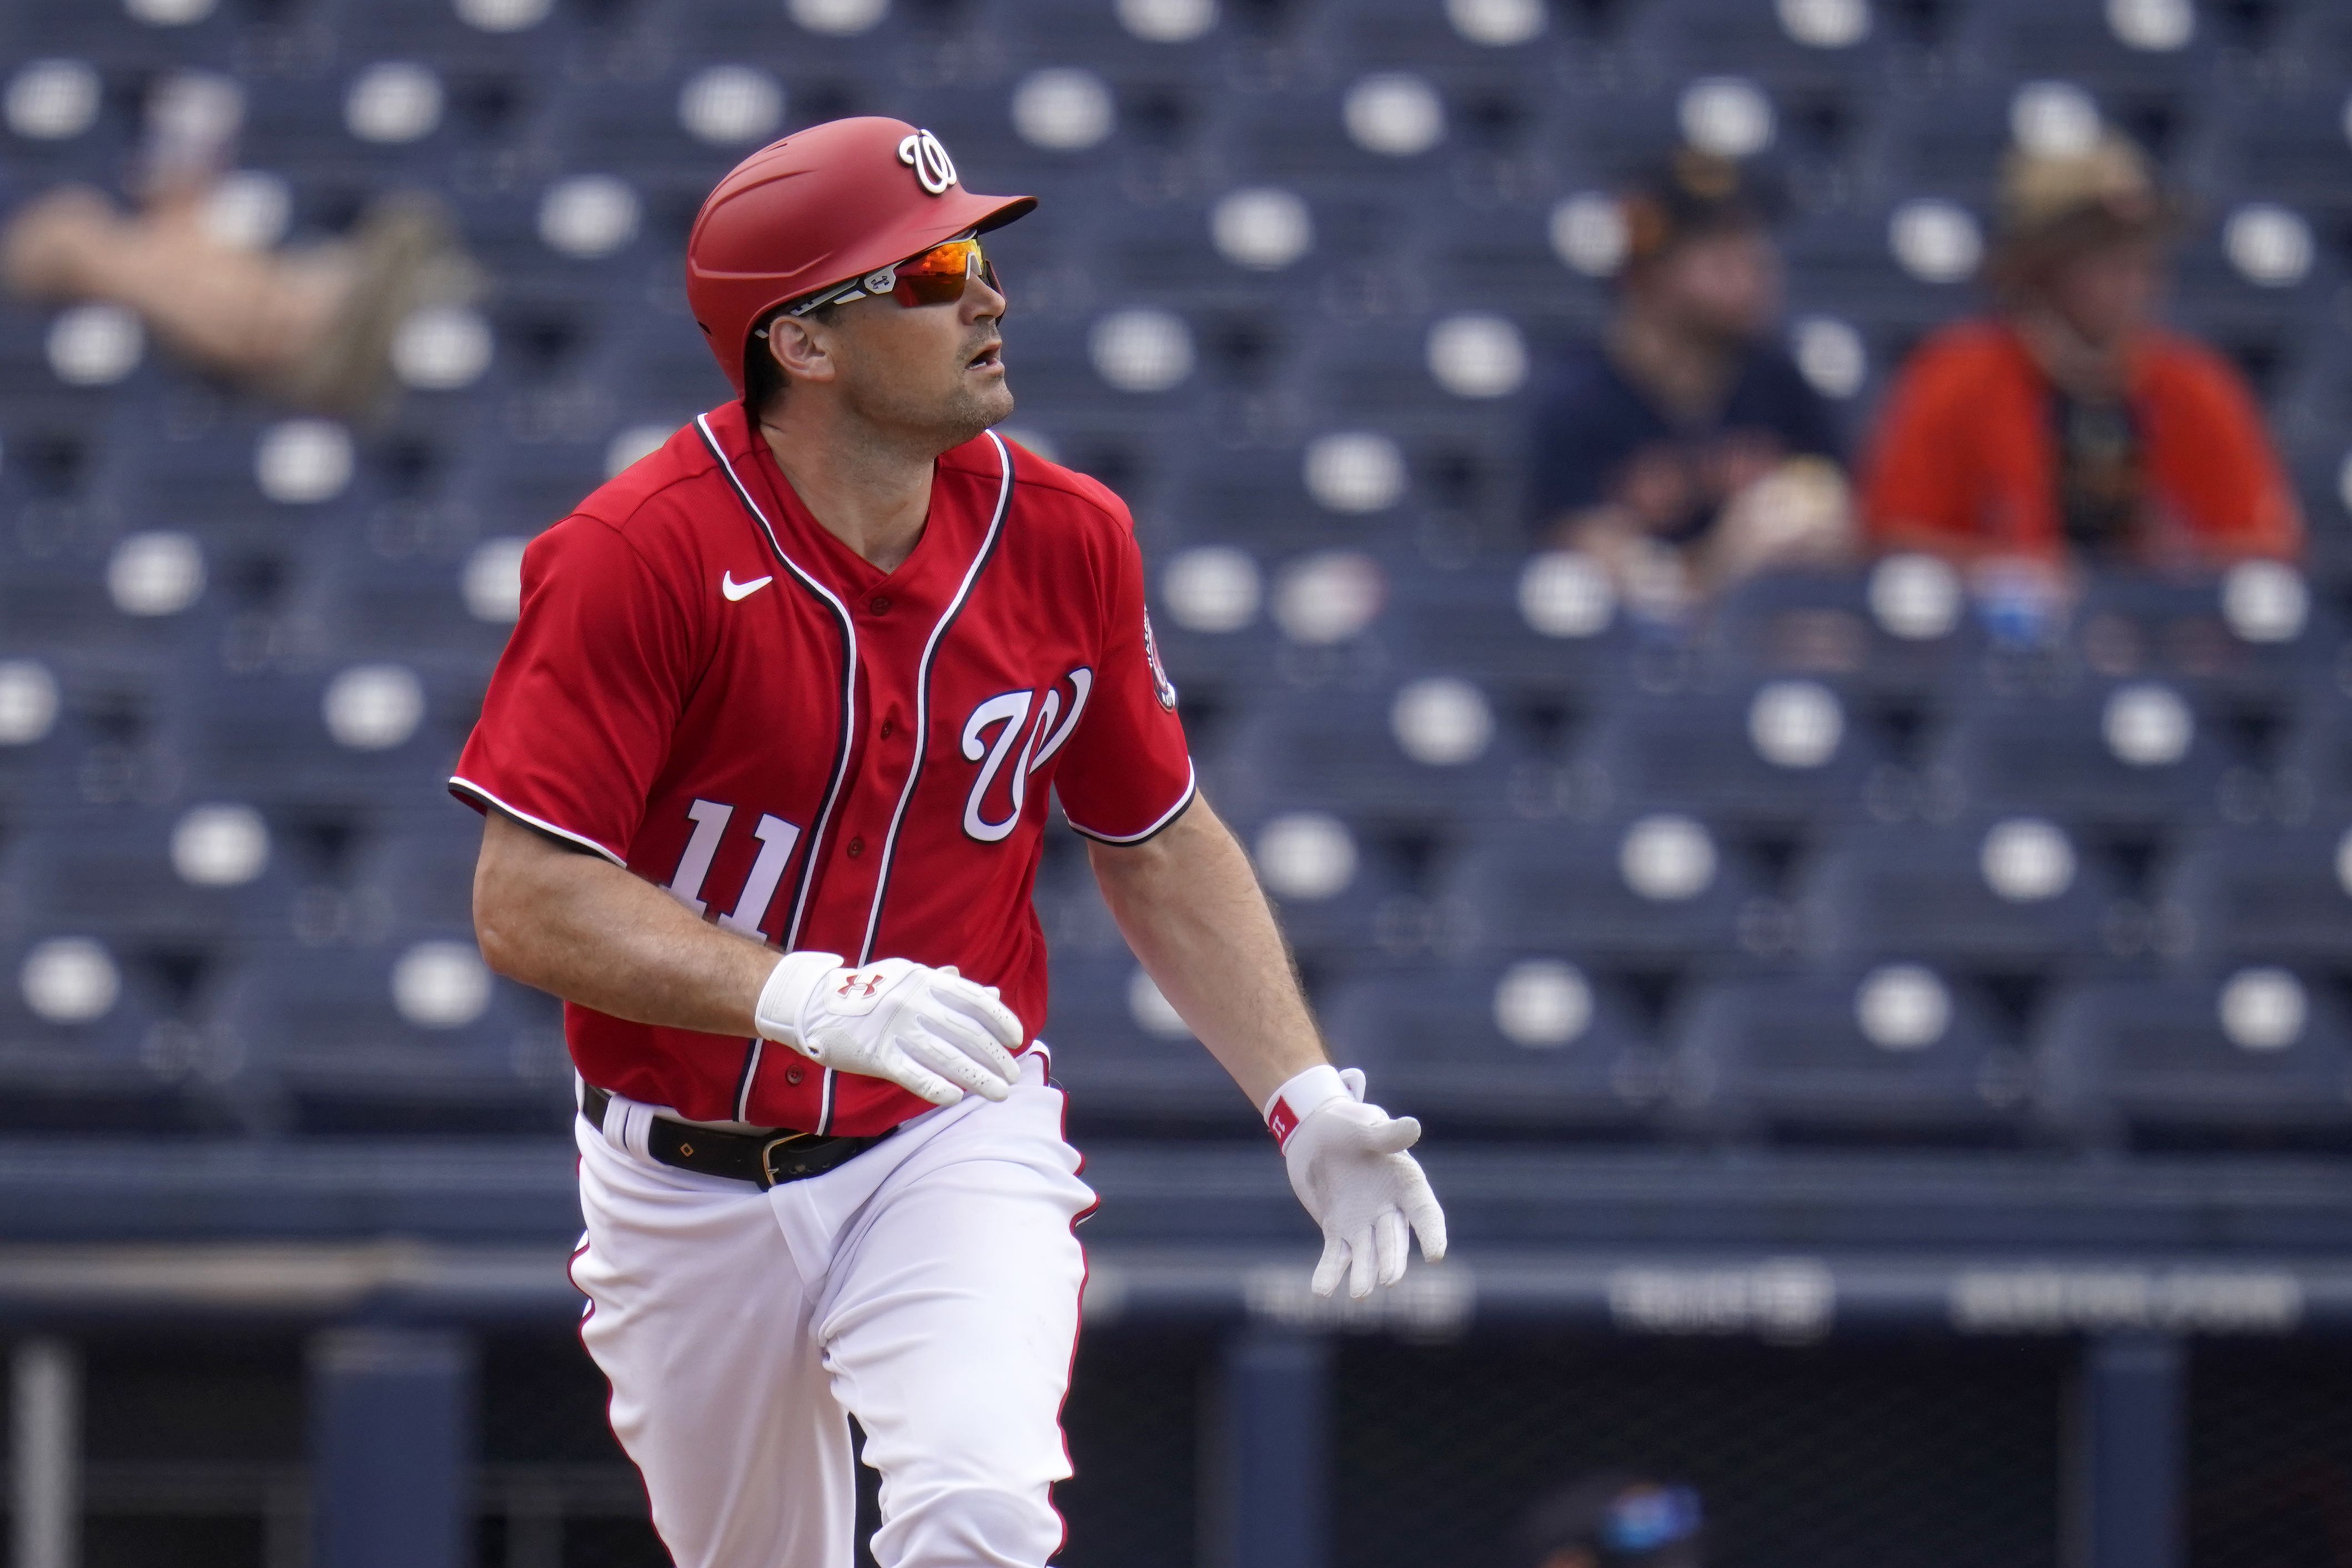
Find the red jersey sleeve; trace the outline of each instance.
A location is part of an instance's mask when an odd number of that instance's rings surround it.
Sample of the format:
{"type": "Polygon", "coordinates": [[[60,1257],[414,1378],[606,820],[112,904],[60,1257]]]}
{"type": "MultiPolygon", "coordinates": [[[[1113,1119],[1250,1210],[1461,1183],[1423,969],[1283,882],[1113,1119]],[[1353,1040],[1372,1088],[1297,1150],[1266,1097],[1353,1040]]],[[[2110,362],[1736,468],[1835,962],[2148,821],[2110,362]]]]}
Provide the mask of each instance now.
{"type": "Polygon", "coordinates": [[[1143,565],[1130,526],[1118,529],[1102,569],[1104,617],[1098,658],[1087,704],[1055,775],[1055,786],[1072,827],[1090,837],[1115,844],[1141,842],[1174,820],[1191,802],[1195,792],[1194,774],[1176,703],[1177,694],[1160,661],[1146,608],[1143,565]]]}
{"type": "Polygon", "coordinates": [[[478,810],[491,806],[624,865],[692,682],[694,638],[687,610],[619,529],[594,518],[576,514],[540,535],[524,551],[520,617],[488,685],[481,714],[461,754],[450,789],[478,810]]]}

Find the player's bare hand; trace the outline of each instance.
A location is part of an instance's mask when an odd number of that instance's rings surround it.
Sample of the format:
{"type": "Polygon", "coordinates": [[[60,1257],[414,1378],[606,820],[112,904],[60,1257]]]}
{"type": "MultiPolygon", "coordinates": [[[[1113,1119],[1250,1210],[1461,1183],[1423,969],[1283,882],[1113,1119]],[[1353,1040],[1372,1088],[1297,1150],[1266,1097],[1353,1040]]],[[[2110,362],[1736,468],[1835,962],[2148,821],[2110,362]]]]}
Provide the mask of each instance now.
{"type": "Polygon", "coordinates": [[[787,1045],[823,1067],[891,1080],[936,1106],[953,1105],[970,1091],[994,1101],[1006,1099],[1019,1071],[1011,1053],[1024,1043],[1022,1022],[1000,1001],[996,991],[964,978],[951,966],[937,968],[892,958],[852,968],[830,953],[793,952],[781,959],[762,990],[755,1013],[761,1036],[787,1045]]]}
{"type": "Polygon", "coordinates": [[[1446,1251],[1444,1213],[1422,1168],[1407,1151],[1419,1140],[1421,1126],[1414,1118],[1392,1118],[1378,1106],[1363,1103],[1364,1075],[1352,1067],[1338,1074],[1347,1092],[1335,1092],[1307,1111],[1283,1143],[1293,1190],[1324,1232],[1325,1247],[1311,1282],[1315,1295],[1329,1297],[1345,1278],[1350,1297],[1363,1299],[1377,1284],[1392,1286],[1404,1276],[1408,1259],[1408,1232],[1418,1237],[1424,1260],[1437,1262],[1446,1251]]]}

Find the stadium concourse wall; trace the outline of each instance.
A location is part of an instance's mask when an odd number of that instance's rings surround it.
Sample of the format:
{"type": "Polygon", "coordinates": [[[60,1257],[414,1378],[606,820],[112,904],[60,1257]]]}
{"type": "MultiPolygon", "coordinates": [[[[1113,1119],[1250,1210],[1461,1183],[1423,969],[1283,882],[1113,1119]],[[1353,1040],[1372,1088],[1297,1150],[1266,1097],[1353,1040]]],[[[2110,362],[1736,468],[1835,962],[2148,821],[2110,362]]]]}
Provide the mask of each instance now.
{"type": "MultiPolygon", "coordinates": [[[[1080,1476],[1066,1490],[1073,1568],[1297,1568],[1486,1561],[1551,1467],[1634,1461],[1697,1475],[1732,1568],[1865,1560],[1892,1568],[2044,1563],[2054,1568],[2212,1568],[2322,1562],[2228,1523],[2231,1510],[2275,1520],[2303,1485],[2233,1473],[2249,1433],[2274,1432],[2280,1466],[2333,1464],[2345,1444],[2324,1434],[2352,1343],[2352,1196],[2326,1162],[1745,1153],[1437,1146],[1428,1162],[1454,1219],[1455,1256],[1364,1303],[1318,1301],[1305,1288],[1313,1247],[1276,1162],[1256,1146],[1108,1143],[1093,1149],[1087,1328],[1069,1418],[1080,1476]]],[[[602,1432],[594,1375],[569,1337],[581,1306],[563,1268],[578,1226],[568,1149],[551,1141],[142,1143],[68,1139],[0,1145],[0,1316],[14,1342],[11,1516],[21,1568],[261,1562],[268,1568],[530,1568],[659,1562],[633,1480],[602,1432]],[[233,1434],[274,1401],[295,1434],[269,1464],[167,1466],[120,1429],[174,1420],[140,1386],[194,1365],[219,1369],[188,1429],[233,1434]],[[246,1510],[260,1518],[248,1545],[172,1557],[103,1515],[246,1510]],[[541,1451],[512,1435],[533,1419],[556,1430],[541,1451]]]]}

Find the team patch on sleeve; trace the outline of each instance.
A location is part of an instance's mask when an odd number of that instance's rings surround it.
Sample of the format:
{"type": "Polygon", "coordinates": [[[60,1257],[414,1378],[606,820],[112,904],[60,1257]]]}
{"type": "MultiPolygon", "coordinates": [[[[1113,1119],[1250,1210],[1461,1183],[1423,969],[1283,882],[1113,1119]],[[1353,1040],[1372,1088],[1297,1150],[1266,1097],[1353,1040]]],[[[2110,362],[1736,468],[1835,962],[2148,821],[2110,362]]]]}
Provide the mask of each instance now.
{"type": "Polygon", "coordinates": [[[1177,707],[1178,692],[1166,672],[1157,647],[1156,639],[1147,609],[1142,616],[1144,649],[1158,700],[1163,709],[1172,711],[1177,707]]]}

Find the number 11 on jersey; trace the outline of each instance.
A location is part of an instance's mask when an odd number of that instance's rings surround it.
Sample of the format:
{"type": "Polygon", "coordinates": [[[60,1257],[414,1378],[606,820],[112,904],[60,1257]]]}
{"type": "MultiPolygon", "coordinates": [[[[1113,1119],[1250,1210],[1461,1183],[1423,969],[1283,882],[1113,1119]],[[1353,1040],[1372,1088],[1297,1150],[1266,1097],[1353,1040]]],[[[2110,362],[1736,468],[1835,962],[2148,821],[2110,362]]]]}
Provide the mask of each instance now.
{"type": "MultiPolygon", "coordinates": [[[[733,910],[718,918],[719,925],[756,940],[762,939],[761,926],[803,829],[772,815],[762,815],[753,833],[761,846],[733,910]]],[[[667,890],[698,916],[707,914],[707,905],[700,893],[735,808],[732,805],[696,799],[688,811],[695,826],[667,890]]]]}

